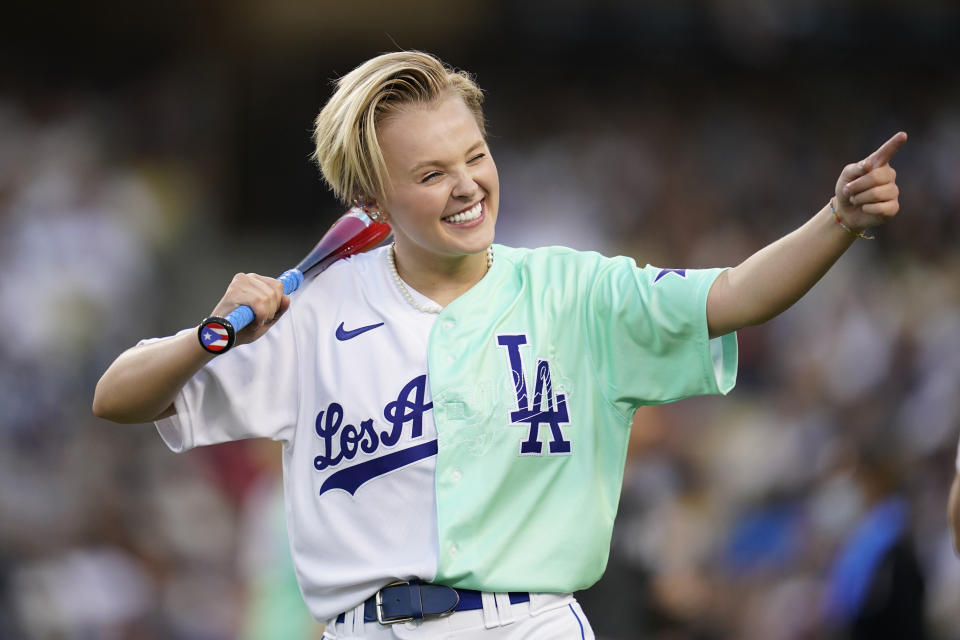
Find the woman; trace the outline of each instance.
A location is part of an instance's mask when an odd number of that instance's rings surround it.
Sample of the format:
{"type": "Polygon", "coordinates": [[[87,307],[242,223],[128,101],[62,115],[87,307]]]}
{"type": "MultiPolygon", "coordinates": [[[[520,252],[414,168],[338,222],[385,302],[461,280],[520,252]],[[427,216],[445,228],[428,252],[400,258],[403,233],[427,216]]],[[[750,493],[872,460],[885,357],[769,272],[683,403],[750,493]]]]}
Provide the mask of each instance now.
{"type": "Polygon", "coordinates": [[[118,358],[98,384],[93,411],[116,422],[154,421],[173,450],[248,437],[268,437],[283,441],[289,539],[303,594],[315,618],[328,621],[328,637],[594,637],[571,592],[595,583],[605,567],[621,481],[630,419],[637,406],[732,389],[736,366],[735,329],[765,321],[797,301],[859,236],[898,212],[898,192],[888,160],[907,138],[900,132],[869,157],[843,169],[830,203],[802,227],[730,270],[639,269],[632,260],[556,248],[525,250],[493,245],[500,183],[484,132],[480,90],[467,75],[453,71],[426,53],[402,52],[377,56],[343,77],[316,121],[316,160],[335,195],[392,224],[395,244],[336,264],[289,299],[276,280],[254,274],[237,274],[212,314],[223,316],[242,303],[252,307],[258,320],[238,335],[239,348],[216,358],[199,347],[193,330],[133,347],[118,358]]]}

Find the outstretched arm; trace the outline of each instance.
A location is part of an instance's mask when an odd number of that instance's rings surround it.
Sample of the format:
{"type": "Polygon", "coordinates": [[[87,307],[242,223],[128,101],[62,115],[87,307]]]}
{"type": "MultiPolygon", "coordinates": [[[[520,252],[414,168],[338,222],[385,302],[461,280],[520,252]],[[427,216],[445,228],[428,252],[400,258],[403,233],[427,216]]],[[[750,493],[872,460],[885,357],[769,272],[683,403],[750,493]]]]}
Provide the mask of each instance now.
{"type": "Polygon", "coordinates": [[[815,284],[858,237],[866,237],[864,231],[893,217],[899,209],[896,173],[889,164],[891,158],[907,139],[907,135],[900,131],[868,157],[843,169],[835,188],[835,198],[801,227],[757,252],[738,266],[723,272],[714,283],[707,298],[707,320],[711,337],[723,335],[744,327],[762,323],[781,313],[797,301],[815,284]]]}

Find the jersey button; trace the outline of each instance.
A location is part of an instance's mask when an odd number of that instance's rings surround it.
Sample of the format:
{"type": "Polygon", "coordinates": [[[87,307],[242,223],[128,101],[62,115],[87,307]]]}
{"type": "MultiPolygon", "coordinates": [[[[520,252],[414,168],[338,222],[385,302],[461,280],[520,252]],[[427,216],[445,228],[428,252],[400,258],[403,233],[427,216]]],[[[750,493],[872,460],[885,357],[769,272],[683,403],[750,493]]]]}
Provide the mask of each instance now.
{"type": "Polygon", "coordinates": [[[446,330],[450,330],[454,328],[455,324],[455,322],[451,320],[446,320],[443,324],[443,328],[446,330]]]}
{"type": "Polygon", "coordinates": [[[454,356],[453,355],[449,355],[446,357],[446,361],[448,365],[451,365],[455,364],[456,360],[454,356]]]}
{"type": "Polygon", "coordinates": [[[456,483],[459,483],[462,478],[462,473],[458,470],[454,470],[451,474],[451,480],[456,483]]]}
{"type": "Polygon", "coordinates": [[[449,555],[453,556],[457,555],[458,551],[458,549],[456,545],[451,545],[449,549],[449,555]]]}

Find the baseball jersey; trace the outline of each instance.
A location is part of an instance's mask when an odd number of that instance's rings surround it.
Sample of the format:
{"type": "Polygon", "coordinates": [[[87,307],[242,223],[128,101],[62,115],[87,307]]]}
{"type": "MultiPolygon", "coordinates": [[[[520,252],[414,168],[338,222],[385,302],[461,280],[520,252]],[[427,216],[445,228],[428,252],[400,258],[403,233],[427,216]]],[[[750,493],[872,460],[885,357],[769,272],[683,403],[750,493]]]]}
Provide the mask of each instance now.
{"type": "Polygon", "coordinates": [[[692,395],[729,392],[736,379],[736,334],[710,341],[706,321],[706,297],[720,270],[638,269],[633,260],[559,248],[529,250],[497,247],[492,269],[482,281],[443,310],[432,332],[429,350],[429,370],[438,435],[437,487],[439,550],[437,582],[490,591],[573,591],[591,586],[604,571],[621,487],[632,414],[639,406],[673,401],[692,395]]]}
{"type": "Polygon", "coordinates": [[[291,555],[304,599],[314,618],[323,621],[359,604],[392,579],[412,577],[434,578],[437,564],[437,531],[434,480],[436,437],[427,373],[427,339],[437,316],[416,311],[402,298],[390,276],[382,249],[337,262],[293,293],[291,307],[263,337],[217,356],[188,382],[175,400],[176,416],[156,422],[163,440],[175,451],[237,439],[263,436],[282,442],[284,496],[291,555]]]}
{"type": "Polygon", "coordinates": [[[393,284],[382,249],[341,261],[296,292],[289,312],[260,339],[215,358],[186,385],[175,402],[178,415],[157,422],[161,435],[174,450],[248,437],[269,437],[283,442],[285,500],[292,555],[306,604],[319,620],[353,607],[391,580],[411,577],[485,591],[568,592],[591,585],[604,571],[618,501],[632,413],[638,406],[709,393],[727,393],[735,382],[736,336],[707,339],[705,297],[719,270],[639,269],[632,260],[559,248],[513,249],[496,245],[494,265],[479,283],[435,316],[412,309],[393,284]]]}

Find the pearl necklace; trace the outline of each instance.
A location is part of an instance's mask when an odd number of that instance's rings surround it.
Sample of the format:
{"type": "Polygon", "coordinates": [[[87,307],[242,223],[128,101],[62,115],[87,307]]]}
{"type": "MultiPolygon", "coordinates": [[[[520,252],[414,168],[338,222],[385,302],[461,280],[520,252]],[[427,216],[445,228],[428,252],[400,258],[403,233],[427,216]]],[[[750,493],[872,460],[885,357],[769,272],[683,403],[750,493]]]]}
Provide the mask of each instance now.
{"type": "MultiPolygon", "coordinates": [[[[398,289],[406,301],[414,308],[425,313],[438,314],[443,310],[442,306],[436,303],[422,304],[416,301],[399,275],[395,262],[395,242],[386,253],[386,257],[391,275],[398,289]]],[[[493,252],[492,245],[487,248],[487,272],[492,267],[493,261],[493,252]]]]}

